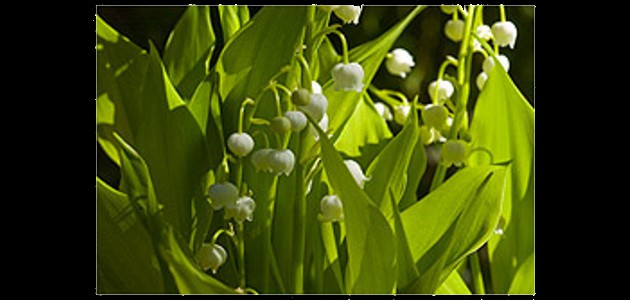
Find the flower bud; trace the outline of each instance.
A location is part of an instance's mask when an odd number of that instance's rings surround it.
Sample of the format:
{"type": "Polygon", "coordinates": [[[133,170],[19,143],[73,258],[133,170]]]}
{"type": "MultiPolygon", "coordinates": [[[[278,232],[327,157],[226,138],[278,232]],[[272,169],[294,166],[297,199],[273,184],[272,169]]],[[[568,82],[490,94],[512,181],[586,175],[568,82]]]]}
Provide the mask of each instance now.
{"type": "Polygon", "coordinates": [[[462,40],[464,33],[465,22],[462,20],[457,19],[459,20],[448,20],[444,28],[444,32],[446,36],[450,39],[455,42],[458,42],[462,40]]]}
{"type": "Polygon", "coordinates": [[[223,247],[217,244],[204,243],[201,248],[197,255],[197,258],[204,271],[211,269],[215,274],[219,267],[223,265],[226,261],[227,257],[227,253],[223,247]]]}
{"type": "Polygon", "coordinates": [[[386,58],[385,65],[389,73],[393,75],[398,76],[405,78],[407,74],[411,71],[411,67],[415,66],[413,58],[409,52],[402,48],[398,48],[393,50],[388,54],[386,58]]]}
{"type": "Polygon", "coordinates": [[[238,198],[238,190],[236,186],[229,182],[223,183],[216,183],[211,186],[208,191],[208,195],[211,201],[214,210],[218,210],[224,207],[232,207],[235,205],[238,198]]]}
{"type": "Polygon", "coordinates": [[[358,24],[362,9],[362,6],[344,5],[340,5],[333,9],[333,11],[336,16],[340,18],[346,24],[350,23],[351,22],[355,24],[356,25],[358,24]]]}
{"type": "Polygon", "coordinates": [[[331,74],[334,81],[334,85],[333,86],[336,91],[340,90],[340,89],[345,91],[354,90],[361,93],[364,86],[362,82],[364,76],[364,72],[362,66],[357,63],[351,63],[347,64],[339,63],[334,66],[331,74]]]}
{"type": "Polygon", "coordinates": [[[308,121],[307,120],[306,116],[300,111],[288,111],[283,115],[290,121],[291,125],[291,130],[297,132],[301,131],[302,130],[306,127],[308,121]]]}
{"type": "Polygon", "coordinates": [[[274,132],[279,133],[285,133],[291,130],[292,125],[290,120],[287,118],[283,116],[275,116],[270,123],[270,127],[274,132]]]}
{"type": "Polygon", "coordinates": [[[296,105],[303,106],[308,105],[310,101],[310,94],[311,94],[308,90],[304,88],[301,88],[294,91],[291,96],[292,103],[296,105]]]}
{"type": "Polygon", "coordinates": [[[403,105],[395,106],[394,111],[394,118],[395,122],[401,125],[404,125],[407,118],[410,112],[411,108],[412,107],[407,104],[403,105]]]}
{"type": "Polygon", "coordinates": [[[494,23],[491,29],[494,37],[495,42],[502,47],[509,45],[511,49],[513,49],[516,41],[517,35],[517,29],[515,25],[510,20],[505,22],[498,22],[494,23]]]}
{"type": "Polygon", "coordinates": [[[360,165],[355,161],[350,159],[346,159],[348,160],[344,160],[344,162],[354,179],[360,188],[364,188],[364,186],[365,182],[369,180],[369,178],[365,177],[360,165]]]}
{"type": "MultiPolygon", "coordinates": [[[[489,74],[495,64],[495,60],[490,56],[488,56],[484,61],[482,65],[482,67],[483,71],[487,74],[489,74]]],[[[509,71],[510,65],[509,59],[504,55],[500,53],[497,57],[500,63],[506,71],[506,72],[509,71]]]]}
{"type": "Polygon", "coordinates": [[[322,198],[320,202],[320,207],[324,222],[325,221],[340,221],[344,220],[344,215],[342,202],[340,200],[338,196],[334,195],[327,195],[322,198]]]}
{"type": "Polygon", "coordinates": [[[299,109],[308,115],[316,121],[319,122],[322,118],[326,111],[328,106],[328,102],[326,98],[323,94],[314,93],[310,95],[310,100],[308,105],[302,106],[298,106],[298,110],[299,109]]]}
{"type": "Polygon", "coordinates": [[[445,125],[448,118],[448,109],[441,105],[435,105],[429,104],[424,107],[421,114],[425,124],[431,128],[441,129],[445,125]]]}
{"type": "Polygon", "coordinates": [[[381,117],[387,121],[391,121],[393,118],[393,116],[389,106],[388,106],[381,102],[378,102],[374,104],[376,110],[381,117]]]}
{"type": "Polygon", "coordinates": [[[288,177],[293,169],[295,161],[295,157],[293,153],[289,148],[284,150],[275,150],[268,155],[269,162],[268,160],[269,165],[273,172],[279,175],[283,173],[288,177]]]}
{"type": "Polygon", "coordinates": [[[479,90],[481,91],[483,88],[488,77],[486,73],[484,72],[480,72],[477,77],[476,80],[476,84],[479,90]]]}
{"type": "Polygon", "coordinates": [[[451,97],[454,92],[454,88],[451,82],[447,80],[437,80],[432,82],[429,86],[428,91],[429,96],[435,101],[434,96],[435,98],[435,90],[437,89],[438,102],[442,100],[445,100],[451,97]]]}
{"type": "Polygon", "coordinates": [[[228,139],[228,148],[236,155],[240,157],[246,156],[252,150],[254,146],[254,142],[252,138],[246,133],[233,133],[228,139]]]}
{"type": "Polygon", "coordinates": [[[468,145],[464,141],[458,140],[448,140],[443,144],[442,149],[442,159],[444,163],[448,166],[454,164],[457,166],[461,166],[462,162],[463,162],[467,155],[468,149],[468,145]]]}
{"type": "Polygon", "coordinates": [[[251,222],[253,219],[253,213],[255,209],[255,202],[252,198],[247,196],[243,196],[237,200],[236,205],[232,208],[226,210],[225,219],[234,218],[238,223],[242,223],[246,220],[251,222]]]}

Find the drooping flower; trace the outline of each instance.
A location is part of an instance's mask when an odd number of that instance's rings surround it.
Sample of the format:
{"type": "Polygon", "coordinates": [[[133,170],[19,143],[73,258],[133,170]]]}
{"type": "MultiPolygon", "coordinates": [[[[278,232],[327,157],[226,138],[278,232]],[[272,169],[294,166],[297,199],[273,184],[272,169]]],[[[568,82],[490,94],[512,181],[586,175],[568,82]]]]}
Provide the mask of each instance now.
{"type": "Polygon", "coordinates": [[[451,97],[454,92],[454,88],[451,82],[447,80],[437,80],[432,82],[429,86],[428,91],[429,96],[435,101],[434,96],[435,98],[435,90],[437,89],[438,102],[442,100],[445,100],[451,97]]]}
{"type": "Polygon", "coordinates": [[[457,42],[461,41],[464,35],[464,31],[465,23],[463,20],[458,19],[458,20],[448,20],[444,28],[444,32],[446,36],[450,39],[455,42],[457,42]]]}
{"type": "Polygon", "coordinates": [[[358,24],[362,9],[362,6],[346,5],[340,5],[332,9],[337,17],[339,17],[345,24],[352,23],[356,25],[358,24]]]}
{"type": "Polygon", "coordinates": [[[498,22],[494,23],[491,29],[494,37],[495,42],[500,46],[504,47],[509,45],[511,49],[513,49],[516,41],[517,35],[517,29],[515,25],[510,20],[505,22],[498,22]]]}
{"type": "Polygon", "coordinates": [[[211,201],[211,205],[213,206],[214,210],[218,210],[224,207],[232,207],[235,205],[238,198],[238,190],[236,186],[229,182],[223,183],[216,183],[211,186],[208,191],[208,195],[211,201]]]}
{"type": "Polygon", "coordinates": [[[360,165],[355,161],[350,159],[346,159],[348,160],[344,160],[344,162],[354,179],[360,188],[364,188],[365,182],[369,180],[369,178],[365,177],[360,165]]]}
{"type": "Polygon", "coordinates": [[[250,153],[254,146],[254,141],[249,134],[245,133],[233,133],[228,139],[228,148],[236,155],[240,157],[245,156],[250,153]]]}
{"type": "Polygon", "coordinates": [[[226,209],[225,218],[226,219],[234,218],[238,223],[242,223],[246,220],[251,222],[253,219],[253,214],[256,205],[254,200],[250,197],[244,196],[238,199],[235,206],[232,208],[226,209]]]}
{"type": "Polygon", "coordinates": [[[361,92],[364,86],[362,82],[364,75],[363,67],[359,64],[354,62],[346,64],[339,63],[333,67],[332,72],[332,77],[334,81],[333,87],[336,91],[341,90],[347,91],[352,90],[359,92],[361,92]]]}
{"type": "Polygon", "coordinates": [[[208,271],[206,270],[211,269],[214,274],[226,261],[227,257],[227,253],[224,248],[220,245],[216,244],[204,243],[201,248],[197,255],[197,258],[204,271],[208,271]]]}
{"type": "Polygon", "coordinates": [[[328,106],[328,102],[326,98],[323,94],[319,93],[312,93],[310,96],[310,100],[308,104],[304,106],[298,106],[298,109],[305,113],[318,122],[322,119],[323,116],[326,112],[328,106]]]}
{"type": "Polygon", "coordinates": [[[270,125],[269,125],[272,130],[277,133],[285,133],[291,130],[292,126],[291,121],[287,118],[283,116],[276,116],[271,120],[270,125]]]}
{"type": "Polygon", "coordinates": [[[386,58],[385,65],[389,73],[396,76],[400,76],[401,78],[405,78],[408,72],[410,72],[412,67],[415,66],[415,63],[412,56],[407,50],[400,48],[396,48],[387,54],[386,58]]]}
{"type": "Polygon", "coordinates": [[[311,93],[306,89],[305,88],[301,88],[294,91],[293,92],[291,96],[292,103],[299,106],[303,106],[308,105],[310,101],[310,97],[311,93]]]}
{"type": "Polygon", "coordinates": [[[387,121],[391,121],[393,119],[393,115],[389,107],[390,106],[388,106],[381,102],[378,102],[374,104],[375,106],[375,108],[378,113],[383,119],[387,121]]]}
{"type": "MultiPolygon", "coordinates": [[[[482,65],[482,67],[483,71],[487,74],[489,74],[495,64],[495,60],[490,56],[488,56],[484,61],[482,65]]],[[[500,53],[497,57],[500,63],[506,71],[506,72],[509,71],[510,66],[510,62],[508,58],[504,55],[500,53]]]]}
{"type": "Polygon", "coordinates": [[[407,104],[405,102],[405,104],[394,107],[394,118],[395,122],[401,125],[404,125],[407,118],[410,112],[411,108],[412,107],[407,104]]]}
{"type": "Polygon", "coordinates": [[[437,105],[429,104],[424,107],[421,114],[425,124],[431,128],[441,129],[446,123],[448,116],[448,109],[442,105],[437,105]]]}
{"type": "Polygon", "coordinates": [[[275,150],[268,148],[263,148],[265,149],[260,149],[254,152],[251,157],[251,161],[257,171],[272,172],[273,170],[270,165],[269,160],[269,158],[270,154],[275,150]]]}
{"type": "Polygon", "coordinates": [[[462,162],[463,162],[467,155],[468,149],[468,145],[464,141],[458,140],[447,140],[442,146],[441,154],[443,162],[447,166],[453,164],[457,166],[461,166],[462,162]]]}
{"type": "Polygon", "coordinates": [[[322,88],[320,84],[316,81],[312,81],[311,87],[312,89],[312,93],[318,94],[322,94],[322,88]]]}
{"type": "Polygon", "coordinates": [[[344,220],[344,215],[342,202],[340,200],[338,196],[334,195],[327,195],[322,198],[320,202],[320,208],[322,215],[324,221],[340,221],[344,220]]]}
{"type": "Polygon", "coordinates": [[[291,130],[297,132],[303,130],[306,126],[308,122],[306,116],[300,111],[288,111],[283,115],[290,121],[291,125],[291,130]]]}
{"type": "Polygon", "coordinates": [[[479,73],[476,79],[476,84],[479,90],[481,91],[483,88],[488,77],[486,73],[482,71],[482,72],[479,73]]]}
{"type": "Polygon", "coordinates": [[[287,177],[291,173],[294,167],[295,159],[293,152],[289,148],[284,150],[275,150],[269,153],[267,159],[268,157],[268,163],[273,172],[277,175],[284,173],[287,177]]]}

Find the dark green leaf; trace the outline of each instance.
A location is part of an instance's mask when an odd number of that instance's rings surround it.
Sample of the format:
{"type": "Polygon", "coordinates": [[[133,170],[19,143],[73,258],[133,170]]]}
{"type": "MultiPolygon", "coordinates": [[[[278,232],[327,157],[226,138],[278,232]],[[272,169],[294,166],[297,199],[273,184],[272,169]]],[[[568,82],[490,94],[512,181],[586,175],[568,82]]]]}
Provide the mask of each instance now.
{"type": "Polygon", "coordinates": [[[207,6],[189,6],[184,13],[169,36],[165,46],[163,58],[165,67],[173,83],[179,92],[182,98],[187,99],[191,98],[198,84],[204,79],[208,72],[210,59],[215,45],[215,37],[210,18],[210,8],[207,6]]]}

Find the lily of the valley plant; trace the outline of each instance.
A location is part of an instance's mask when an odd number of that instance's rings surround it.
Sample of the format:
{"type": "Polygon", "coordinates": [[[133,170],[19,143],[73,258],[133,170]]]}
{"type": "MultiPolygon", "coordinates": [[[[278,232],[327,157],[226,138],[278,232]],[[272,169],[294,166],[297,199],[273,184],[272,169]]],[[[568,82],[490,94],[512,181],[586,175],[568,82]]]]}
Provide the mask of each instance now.
{"type": "Polygon", "coordinates": [[[97,138],[100,147],[120,170],[120,184],[111,184],[97,176],[97,293],[112,293],[289,293],[466,294],[477,293],[534,294],[533,202],[534,172],[534,110],[509,76],[511,51],[518,45],[517,24],[509,19],[503,6],[454,5],[410,7],[407,15],[378,37],[349,49],[346,28],[361,25],[361,14],[376,7],[347,5],[264,7],[252,17],[247,6],[189,6],[174,27],[160,55],[153,43],[143,50],[97,16],[97,138]],[[397,81],[415,80],[411,74],[419,61],[412,50],[399,46],[398,37],[426,10],[439,10],[449,18],[436,33],[459,49],[438,62],[437,76],[420,83],[424,96],[376,87],[373,80],[380,67],[397,81]],[[436,149],[439,156],[435,172],[427,175],[427,148],[436,149]],[[416,197],[422,177],[430,176],[430,186],[422,198],[416,197]],[[483,20],[483,10],[498,10],[499,20],[483,20]],[[479,97],[471,99],[472,88],[479,89],[479,97]],[[483,66],[472,64],[477,55],[483,66]]]}

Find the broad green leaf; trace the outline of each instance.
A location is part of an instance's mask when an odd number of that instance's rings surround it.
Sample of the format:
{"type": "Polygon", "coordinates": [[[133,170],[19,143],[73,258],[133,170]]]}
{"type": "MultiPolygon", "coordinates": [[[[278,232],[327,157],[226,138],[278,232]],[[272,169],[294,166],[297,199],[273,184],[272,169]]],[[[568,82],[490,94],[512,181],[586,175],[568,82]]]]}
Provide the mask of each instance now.
{"type": "Polygon", "coordinates": [[[219,57],[216,68],[220,75],[220,95],[224,102],[222,113],[224,130],[226,134],[236,131],[239,110],[241,102],[247,97],[253,98],[260,103],[259,113],[274,112],[272,98],[267,92],[262,99],[256,99],[264,86],[268,84],[269,80],[284,67],[290,65],[294,58],[294,54],[303,37],[303,29],[306,23],[306,12],[309,7],[303,6],[265,6],[243,27],[226,44],[219,57]]]}
{"type": "Polygon", "coordinates": [[[423,175],[427,167],[427,158],[424,144],[420,135],[419,135],[412,154],[407,172],[407,181],[404,194],[398,205],[400,211],[404,211],[410,206],[417,202],[417,190],[423,175]]]}
{"type": "Polygon", "coordinates": [[[449,276],[435,292],[437,294],[460,294],[458,295],[467,294],[471,294],[471,293],[466,284],[457,271],[453,272],[449,276]]]}
{"type": "Polygon", "coordinates": [[[396,262],[398,269],[397,286],[404,287],[409,284],[419,276],[419,271],[412,257],[409,244],[401,218],[395,201],[394,192],[390,190],[391,197],[389,197],[392,209],[393,219],[393,225],[396,242],[396,262]]]}
{"type": "Polygon", "coordinates": [[[114,293],[119,294],[135,293],[150,294],[162,293],[164,290],[160,268],[154,251],[151,238],[145,227],[139,220],[127,196],[109,186],[97,177],[97,293],[102,294],[114,293]]]}
{"type": "Polygon", "coordinates": [[[136,46],[126,37],[119,34],[97,15],[96,22],[97,38],[97,123],[98,141],[104,150],[115,163],[120,164],[116,143],[112,133],[116,132],[130,142],[134,140],[131,131],[127,113],[127,107],[135,104],[135,100],[146,68],[146,51],[136,46]]]}
{"type": "MultiPolygon", "coordinates": [[[[382,118],[369,117],[365,110],[356,107],[364,103],[365,90],[370,84],[386,55],[390,50],[396,40],[413,19],[426,7],[418,6],[403,19],[379,37],[373,40],[356,47],[349,51],[349,61],[360,63],[364,71],[364,91],[360,93],[353,91],[334,91],[331,79],[324,86],[324,92],[329,102],[328,111],[330,120],[329,127],[335,130],[335,146],[341,151],[351,156],[360,156],[359,147],[363,146],[368,143],[377,143],[381,139],[391,137],[391,133],[382,118]],[[374,135],[372,131],[375,127],[381,129],[375,142],[374,135]],[[351,134],[354,139],[355,143],[344,142],[344,138],[348,138],[351,134]],[[356,124],[365,125],[369,122],[374,124],[363,129],[356,124]],[[345,128],[347,123],[353,126],[345,128]],[[359,119],[350,122],[354,118],[359,119]]],[[[377,115],[375,110],[371,110],[371,116],[377,115]]]]}
{"type": "MultiPolygon", "coordinates": [[[[505,234],[493,238],[489,241],[488,245],[492,274],[498,275],[492,277],[494,292],[501,293],[507,292],[511,282],[521,264],[534,252],[534,115],[534,110],[519,91],[503,68],[493,68],[479,97],[475,108],[470,130],[473,140],[474,147],[484,147],[490,150],[493,154],[495,162],[512,161],[507,177],[506,200],[502,215],[505,224],[503,230],[505,234]]],[[[473,155],[469,159],[471,164],[487,164],[488,158],[483,154],[473,155]]]]}
{"type": "Polygon", "coordinates": [[[535,294],[534,276],[535,272],[534,261],[534,254],[532,254],[521,264],[516,273],[512,281],[509,289],[507,293],[510,294],[535,294]]]}
{"type": "Polygon", "coordinates": [[[247,6],[241,5],[219,5],[218,7],[219,17],[221,21],[222,32],[224,41],[229,41],[241,27],[243,27],[249,20],[249,11],[247,6]]]}
{"type": "Polygon", "coordinates": [[[493,233],[499,218],[505,185],[505,167],[499,166],[467,167],[457,173],[434,191],[402,213],[402,220],[414,259],[419,258],[417,263],[421,276],[407,290],[411,292],[428,293],[433,293],[451,273],[459,262],[469,254],[475,251],[490,238],[493,233]]]}
{"type": "MultiPolygon", "coordinates": [[[[215,278],[203,272],[197,262],[193,259],[191,254],[182,243],[177,241],[176,234],[170,226],[166,226],[162,233],[162,242],[160,248],[161,255],[168,264],[168,268],[172,275],[176,284],[180,294],[236,294],[235,290],[227,286],[215,278]]],[[[227,255],[233,255],[232,253],[227,255]]]]}
{"type": "Polygon", "coordinates": [[[182,98],[187,99],[191,98],[197,86],[205,77],[209,69],[209,64],[215,45],[215,37],[210,18],[210,8],[207,6],[189,6],[184,13],[169,36],[164,49],[163,61],[167,72],[182,98]]]}
{"type": "Polygon", "coordinates": [[[146,161],[155,190],[157,198],[164,207],[164,218],[186,239],[194,239],[193,245],[199,245],[197,239],[202,238],[203,234],[192,236],[193,226],[196,216],[192,215],[194,205],[197,214],[206,214],[210,212],[210,206],[203,196],[205,193],[203,180],[209,168],[208,153],[203,135],[195,119],[171,83],[158,56],[158,52],[151,43],[151,51],[146,73],[139,95],[140,104],[137,108],[127,110],[135,140],[134,146],[146,161]]]}
{"type": "Polygon", "coordinates": [[[394,292],[397,278],[395,239],[391,228],[388,222],[379,209],[369,197],[356,183],[343,162],[342,158],[322,131],[317,128],[320,137],[323,165],[328,177],[333,188],[333,192],[339,196],[344,206],[345,222],[347,229],[346,237],[348,250],[348,266],[345,277],[346,288],[348,293],[390,293],[394,292]]]}

